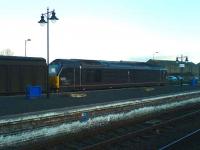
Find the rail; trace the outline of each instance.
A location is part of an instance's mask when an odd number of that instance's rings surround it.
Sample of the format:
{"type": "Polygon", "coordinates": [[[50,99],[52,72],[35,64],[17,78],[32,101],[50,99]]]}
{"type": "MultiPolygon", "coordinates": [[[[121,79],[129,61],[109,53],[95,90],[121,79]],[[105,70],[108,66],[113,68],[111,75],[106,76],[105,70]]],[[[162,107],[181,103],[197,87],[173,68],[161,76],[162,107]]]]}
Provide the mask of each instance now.
{"type": "MultiPolygon", "coordinates": [[[[111,144],[118,143],[122,141],[124,141],[137,136],[141,136],[141,135],[150,131],[155,130],[162,127],[166,128],[167,125],[168,127],[170,123],[174,123],[178,121],[182,120],[186,118],[200,113],[200,110],[199,110],[177,117],[174,118],[157,124],[152,126],[137,130],[137,131],[130,132],[126,134],[115,137],[108,140],[102,141],[98,143],[92,144],[94,145],[87,146],[83,148],[82,149],[82,150],[86,150],[101,149],[106,146],[111,144]]],[[[159,150],[163,150],[170,147],[171,146],[176,143],[177,143],[191,135],[196,133],[200,131],[200,129],[196,130],[196,131],[189,134],[184,137],[169,144],[159,149],[159,150]]]]}
{"type": "Polygon", "coordinates": [[[158,149],[160,150],[164,150],[172,147],[176,145],[177,144],[179,144],[188,138],[196,134],[199,134],[200,130],[200,129],[198,129],[188,134],[183,137],[168,144],[158,149]]]}

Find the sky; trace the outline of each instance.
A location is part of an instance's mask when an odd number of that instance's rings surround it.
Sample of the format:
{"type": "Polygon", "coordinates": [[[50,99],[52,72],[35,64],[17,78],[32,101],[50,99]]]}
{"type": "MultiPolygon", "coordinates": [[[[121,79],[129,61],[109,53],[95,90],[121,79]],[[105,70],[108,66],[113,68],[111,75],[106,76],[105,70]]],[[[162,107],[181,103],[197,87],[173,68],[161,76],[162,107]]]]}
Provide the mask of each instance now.
{"type": "Polygon", "coordinates": [[[47,51],[47,26],[42,26],[37,22],[40,20],[41,14],[47,12],[47,6],[51,10],[55,9],[56,15],[59,19],[56,23],[49,22],[50,48],[50,61],[60,58],[69,59],[84,59],[107,60],[113,60],[117,61],[121,60],[132,61],[146,61],[154,57],[154,59],[175,60],[177,56],[188,56],[189,60],[195,63],[200,63],[200,56],[200,0],[41,0],[36,0],[32,1],[24,0],[0,0],[0,50],[9,49],[14,52],[15,56],[25,56],[25,40],[30,38],[32,40],[27,43],[27,56],[34,57],[42,57],[46,59],[47,51]]]}

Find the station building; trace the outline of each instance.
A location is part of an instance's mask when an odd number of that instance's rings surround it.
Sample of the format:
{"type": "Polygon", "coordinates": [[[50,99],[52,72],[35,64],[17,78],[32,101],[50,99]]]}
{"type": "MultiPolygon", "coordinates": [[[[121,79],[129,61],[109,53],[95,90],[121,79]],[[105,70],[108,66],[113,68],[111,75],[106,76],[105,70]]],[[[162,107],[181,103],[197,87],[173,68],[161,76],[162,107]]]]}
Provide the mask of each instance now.
{"type": "Polygon", "coordinates": [[[151,59],[147,61],[147,63],[160,65],[166,68],[168,73],[168,75],[178,76],[182,76],[180,75],[182,74],[185,79],[190,79],[194,77],[200,77],[200,63],[196,64],[192,62],[183,62],[184,66],[184,68],[182,70],[183,74],[182,72],[181,74],[180,62],[177,63],[176,61],[164,60],[156,60],[151,59]]]}

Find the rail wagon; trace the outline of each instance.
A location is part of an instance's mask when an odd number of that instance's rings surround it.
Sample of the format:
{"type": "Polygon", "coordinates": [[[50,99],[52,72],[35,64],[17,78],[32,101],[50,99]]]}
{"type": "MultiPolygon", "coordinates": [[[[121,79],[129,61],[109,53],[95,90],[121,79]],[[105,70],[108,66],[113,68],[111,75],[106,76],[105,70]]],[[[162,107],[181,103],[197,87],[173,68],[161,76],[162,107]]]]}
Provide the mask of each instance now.
{"type": "Polygon", "coordinates": [[[54,90],[64,90],[68,91],[70,90],[93,89],[118,88],[122,87],[145,86],[161,85],[166,82],[166,78],[167,70],[160,66],[146,63],[138,62],[116,61],[106,61],[92,60],[70,59],[56,59],[50,64],[49,68],[50,84],[50,88],[54,90]]]}
{"type": "Polygon", "coordinates": [[[7,56],[0,56],[0,94],[6,95],[15,94],[24,94],[27,86],[30,85],[41,85],[43,92],[46,88],[46,80],[47,66],[45,60],[46,59],[41,58],[27,57],[7,56]]]}

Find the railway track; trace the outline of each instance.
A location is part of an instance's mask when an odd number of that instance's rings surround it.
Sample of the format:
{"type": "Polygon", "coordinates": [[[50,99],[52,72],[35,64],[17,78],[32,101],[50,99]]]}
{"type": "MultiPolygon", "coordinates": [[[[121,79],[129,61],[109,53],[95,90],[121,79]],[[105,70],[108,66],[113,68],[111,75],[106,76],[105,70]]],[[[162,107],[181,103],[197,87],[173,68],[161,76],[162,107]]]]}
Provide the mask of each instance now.
{"type": "Polygon", "coordinates": [[[200,129],[196,129],[198,130],[193,131],[190,133],[189,133],[182,137],[158,149],[160,150],[175,149],[180,149],[184,147],[184,149],[200,149],[200,145],[199,147],[198,144],[199,146],[198,141],[200,137],[200,129]],[[193,142],[196,141],[196,143],[193,142]]]}
{"type": "Polygon", "coordinates": [[[162,113],[143,117],[136,119],[129,120],[116,122],[102,128],[97,128],[90,130],[86,130],[77,134],[65,135],[61,136],[37,143],[35,143],[29,147],[25,147],[25,149],[81,149],[85,150],[94,149],[146,149],[157,149],[162,148],[172,142],[180,138],[196,129],[200,126],[200,105],[190,105],[186,107],[182,107],[162,113]]]}
{"type": "MultiPolygon", "coordinates": [[[[181,138],[170,143],[163,147],[159,148],[160,144],[161,146],[163,142],[158,140],[158,137],[163,136],[167,136],[169,131],[170,132],[174,132],[178,127],[179,126],[185,123],[187,124],[188,121],[192,121],[197,120],[196,116],[200,114],[200,111],[198,106],[197,110],[183,114],[186,112],[182,111],[183,115],[174,117],[174,112],[168,113],[162,115],[161,114],[162,118],[156,116],[156,120],[152,120],[156,122],[153,123],[154,124],[149,126],[144,124],[148,123],[152,123],[152,121],[142,123],[141,125],[141,129],[137,129],[132,131],[128,131],[127,133],[120,135],[117,136],[107,140],[103,141],[81,148],[79,148],[83,150],[100,149],[149,149],[147,148],[164,150],[169,148],[182,141],[180,140],[185,138],[181,138]],[[152,139],[156,139],[157,142],[151,143],[152,139]],[[171,116],[170,118],[169,120],[169,116],[171,116]]],[[[193,131],[185,136],[183,137],[188,137],[194,133],[200,132],[198,128],[197,130],[193,131]]],[[[200,122],[197,124],[200,125],[200,122]]],[[[169,139],[166,140],[170,140],[170,137],[169,139]]],[[[200,117],[197,118],[200,119],[200,117]]]]}

